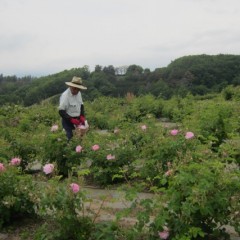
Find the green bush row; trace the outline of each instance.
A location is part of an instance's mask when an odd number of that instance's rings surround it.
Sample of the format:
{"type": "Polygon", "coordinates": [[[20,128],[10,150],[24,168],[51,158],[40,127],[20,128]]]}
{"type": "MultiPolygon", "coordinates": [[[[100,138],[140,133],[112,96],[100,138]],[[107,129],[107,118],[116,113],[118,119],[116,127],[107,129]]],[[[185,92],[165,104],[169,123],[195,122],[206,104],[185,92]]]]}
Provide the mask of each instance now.
{"type": "MultiPolygon", "coordinates": [[[[240,177],[239,168],[240,160],[239,117],[238,102],[233,99],[228,101],[219,95],[214,98],[201,100],[190,97],[164,100],[149,95],[137,98],[133,96],[122,99],[100,98],[93,102],[86,102],[86,114],[90,127],[89,132],[80,139],[77,135],[68,143],[65,134],[62,130],[56,106],[48,103],[25,108],[18,106],[4,106],[1,110],[0,162],[6,169],[0,172],[1,196],[0,208],[1,212],[1,225],[6,224],[15,214],[36,214],[46,221],[50,220],[57,231],[48,235],[48,239],[60,239],[70,233],[73,239],[122,239],[140,239],[147,234],[148,239],[158,239],[165,235],[172,239],[200,239],[209,236],[216,239],[228,236],[223,227],[228,224],[234,227],[240,233],[239,198],[240,177]],[[126,192],[126,197],[133,201],[132,207],[119,215],[130,214],[138,209],[137,222],[132,229],[124,230],[117,224],[96,225],[92,219],[79,217],[83,204],[87,201],[82,191],[75,195],[68,189],[73,174],[83,182],[105,187],[110,185],[121,186],[126,192]],[[32,181],[32,176],[28,174],[30,165],[35,163],[46,164],[54,164],[56,177],[43,178],[46,184],[42,185],[42,178],[32,181]],[[135,194],[144,190],[150,191],[155,194],[152,199],[139,200],[135,194]],[[11,158],[21,158],[19,166],[13,166],[8,163],[11,158]],[[59,181],[62,175],[68,177],[66,181],[59,181]],[[61,228],[62,224],[70,227],[65,230],[61,228]],[[83,226],[81,229],[75,230],[76,226],[83,226]],[[101,238],[93,237],[97,232],[101,238]]],[[[40,240],[46,232],[40,229],[38,234],[40,240]]]]}

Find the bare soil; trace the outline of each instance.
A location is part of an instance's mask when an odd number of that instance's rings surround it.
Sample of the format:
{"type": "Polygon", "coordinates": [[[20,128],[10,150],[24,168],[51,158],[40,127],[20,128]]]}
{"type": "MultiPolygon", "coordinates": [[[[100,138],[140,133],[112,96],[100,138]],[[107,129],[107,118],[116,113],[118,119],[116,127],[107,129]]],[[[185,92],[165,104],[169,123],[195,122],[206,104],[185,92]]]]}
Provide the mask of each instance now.
{"type": "MultiPolygon", "coordinates": [[[[113,221],[116,217],[116,213],[130,206],[131,202],[125,200],[123,193],[115,190],[109,190],[94,188],[85,188],[86,195],[91,200],[85,204],[85,214],[87,214],[93,218],[95,222],[104,221],[113,221]]],[[[23,218],[17,218],[13,221],[11,225],[5,229],[0,234],[0,240],[32,240],[37,229],[42,223],[39,219],[35,219],[30,217],[25,217],[23,218]]],[[[120,224],[124,226],[130,226],[136,224],[136,220],[134,213],[130,216],[126,217],[121,220],[120,224]]],[[[240,236],[236,233],[232,227],[226,226],[228,231],[231,236],[231,240],[240,240],[240,236]]],[[[151,198],[153,194],[147,193],[142,193],[137,196],[141,199],[151,198]]]]}

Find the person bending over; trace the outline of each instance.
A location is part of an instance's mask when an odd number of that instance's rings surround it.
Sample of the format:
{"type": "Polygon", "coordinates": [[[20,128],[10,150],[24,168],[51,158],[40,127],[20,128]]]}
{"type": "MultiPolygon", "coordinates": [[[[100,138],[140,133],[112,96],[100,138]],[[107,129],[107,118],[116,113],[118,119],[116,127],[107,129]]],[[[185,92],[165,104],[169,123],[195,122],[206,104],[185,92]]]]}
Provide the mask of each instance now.
{"type": "Polygon", "coordinates": [[[59,109],[59,115],[61,116],[62,120],[62,125],[66,132],[66,135],[69,141],[73,136],[73,131],[77,126],[81,125],[85,125],[85,120],[84,107],[82,97],[80,90],[84,90],[87,89],[82,83],[82,79],[79,77],[74,76],[71,82],[65,82],[66,85],[69,86],[61,95],[60,97],[60,101],[58,109],[59,109]]]}

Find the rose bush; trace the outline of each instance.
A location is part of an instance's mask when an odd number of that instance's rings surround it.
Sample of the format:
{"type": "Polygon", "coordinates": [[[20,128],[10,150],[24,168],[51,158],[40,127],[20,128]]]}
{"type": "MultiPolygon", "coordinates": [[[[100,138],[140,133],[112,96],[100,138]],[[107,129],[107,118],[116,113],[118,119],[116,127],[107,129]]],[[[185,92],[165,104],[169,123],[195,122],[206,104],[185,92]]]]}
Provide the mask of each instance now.
{"type": "Polygon", "coordinates": [[[80,239],[97,237],[101,236],[112,239],[123,236],[127,239],[158,239],[163,238],[174,239],[213,238],[228,237],[222,227],[226,224],[233,226],[240,233],[239,221],[239,198],[239,107],[236,101],[227,102],[219,98],[202,101],[190,95],[185,98],[176,97],[169,100],[158,99],[148,95],[137,98],[133,96],[123,99],[102,98],[85,104],[91,129],[82,139],[76,136],[68,143],[65,134],[62,130],[60,120],[55,106],[44,104],[25,109],[20,107],[1,107],[0,136],[0,194],[1,198],[0,207],[2,224],[8,222],[14,214],[32,212],[32,210],[47,223],[38,232],[40,240],[46,233],[47,227],[51,226],[57,232],[47,232],[48,239],[59,239],[68,235],[80,239]],[[87,201],[80,185],[87,182],[96,185],[107,186],[118,184],[126,190],[126,198],[134,203],[131,208],[126,210],[126,214],[135,214],[137,221],[136,225],[124,233],[119,231],[117,224],[101,224],[102,230],[88,218],[82,218],[83,204],[87,201]],[[33,176],[25,174],[28,164],[34,162],[40,163],[45,173],[33,176]],[[138,198],[138,191],[147,190],[155,194],[152,199],[142,200],[138,198]],[[176,121],[174,125],[163,124],[155,117],[161,117],[176,121]],[[60,228],[63,224],[69,226],[66,230],[60,228]],[[16,159],[10,165],[11,157],[16,159]],[[62,179],[59,175],[65,175],[66,179],[62,179]],[[82,229],[74,229],[80,224],[82,229]]]}
{"type": "Polygon", "coordinates": [[[34,207],[33,209],[34,204],[31,198],[32,192],[35,187],[35,183],[32,181],[32,177],[29,175],[22,174],[20,167],[16,166],[20,163],[20,158],[14,158],[7,163],[0,163],[0,223],[0,229],[5,225],[10,223],[15,217],[19,216],[34,215],[34,207]]]}

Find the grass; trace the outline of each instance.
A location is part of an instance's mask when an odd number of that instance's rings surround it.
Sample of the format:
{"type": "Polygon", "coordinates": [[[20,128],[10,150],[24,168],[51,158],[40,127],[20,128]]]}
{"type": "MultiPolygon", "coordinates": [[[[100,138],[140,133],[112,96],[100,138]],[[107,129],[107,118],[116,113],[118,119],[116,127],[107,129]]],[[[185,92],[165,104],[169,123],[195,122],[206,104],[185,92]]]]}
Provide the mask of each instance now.
{"type": "Polygon", "coordinates": [[[27,216],[18,216],[13,219],[9,225],[4,227],[3,231],[1,232],[2,236],[2,239],[11,240],[33,240],[34,238],[35,233],[38,228],[42,223],[42,220],[35,217],[27,216]]]}

